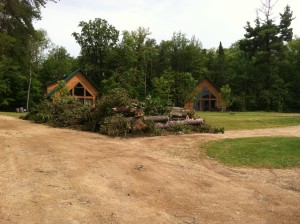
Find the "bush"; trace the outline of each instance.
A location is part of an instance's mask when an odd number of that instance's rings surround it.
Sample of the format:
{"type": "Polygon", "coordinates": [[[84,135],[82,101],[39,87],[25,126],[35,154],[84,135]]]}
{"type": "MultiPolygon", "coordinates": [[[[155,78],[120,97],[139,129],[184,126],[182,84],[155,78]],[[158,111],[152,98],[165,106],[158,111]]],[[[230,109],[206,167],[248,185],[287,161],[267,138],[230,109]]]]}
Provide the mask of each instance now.
{"type": "Polygon", "coordinates": [[[119,106],[126,106],[130,105],[135,102],[137,102],[130,98],[128,92],[124,89],[120,88],[116,88],[109,91],[98,100],[97,100],[95,109],[93,115],[96,121],[101,123],[106,117],[114,115],[114,111],[112,111],[112,108],[119,106]]]}
{"type": "Polygon", "coordinates": [[[175,124],[177,125],[172,125],[167,128],[168,131],[173,132],[177,134],[188,134],[192,132],[191,125],[179,124],[175,124]]]}
{"type": "Polygon", "coordinates": [[[51,122],[52,118],[52,113],[51,115],[52,107],[52,103],[51,103],[46,99],[45,99],[38,105],[36,110],[34,110],[26,115],[24,119],[32,120],[37,123],[47,123],[51,122]]]}
{"type": "Polygon", "coordinates": [[[52,102],[45,98],[38,106],[36,110],[28,114],[27,119],[33,120],[38,123],[49,123],[55,126],[62,127],[75,126],[84,124],[89,116],[88,115],[90,108],[85,106],[74,97],[70,95],[69,89],[65,84],[65,82],[61,82],[58,84],[58,88],[57,94],[53,95],[52,102]]]}
{"type": "Polygon", "coordinates": [[[111,136],[125,136],[127,135],[129,131],[129,127],[128,127],[126,118],[121,114],[114,114],[116,115],[109,116],[105,118],[104,119],[103,123],[100,126],[100,133],[105,134],[111,136]]]}
{"type": "Polygon", "coordinates": [[[145,100],[144,105],[145,103],[145,113],[148,115],[153,115],[166,114],[170,112],[170,108],[171,104],[169,101],[165,101],[159,98],[154,98],[150,95],[148,95],[145,100]]]}
{"type": "Polygon", "coordinates": [[[74,102],[72,99],[72,101],[56,103],[53,103],[52,118],[52,123],[54,126],[63,127],[74,126],[81,125],[85,123],[85,119],[84,119],[89,110],[89,107],[83,106],[82,103],[76,100],[74,102]]]}

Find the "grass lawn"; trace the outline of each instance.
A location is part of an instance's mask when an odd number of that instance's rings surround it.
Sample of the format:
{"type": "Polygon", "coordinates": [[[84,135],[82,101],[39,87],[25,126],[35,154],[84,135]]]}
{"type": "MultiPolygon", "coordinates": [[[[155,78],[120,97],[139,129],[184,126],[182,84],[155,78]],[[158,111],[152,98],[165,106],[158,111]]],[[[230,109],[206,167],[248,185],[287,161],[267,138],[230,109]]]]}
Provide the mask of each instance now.
{"type": "Polygon", "coordinates": [[[300,113],[298,117],[294,114],[284,113],[260,112],[197,112],[196,114],[204,118],[206,122],[214,127],[223,127],[227,130],[238,130],[249,129],[268,128],[300,125],[300,113]]]}
{"type": "Polygon", "coordinates": [[[26,112],[22,113],[10,112],[0,112],[0,115],[9,116],[19,118],[22,116],[26,116],[27,113],[26,112]]]}
{"type": "Polygon", "coordinates": [[[256,137],[254,138],[228,139],[217,141],[211,141],[205,144],[204,147],[207,152],[208,156],[217,160],[227,165],[234,166],[243,166],[257,168],[281,168],[300,167],[300,138],[288,137],[256,137]]]}

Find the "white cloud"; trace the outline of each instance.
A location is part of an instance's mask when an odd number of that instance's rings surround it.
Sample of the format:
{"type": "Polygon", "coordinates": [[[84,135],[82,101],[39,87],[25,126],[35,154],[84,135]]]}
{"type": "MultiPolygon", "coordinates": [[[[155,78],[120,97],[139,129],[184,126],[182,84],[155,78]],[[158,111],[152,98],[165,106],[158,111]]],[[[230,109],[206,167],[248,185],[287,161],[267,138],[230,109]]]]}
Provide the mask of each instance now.
{"type": "MultiPolygon", "coordinates": [[[[243,27],[246,25],[246,21],[253,22],[256,16],[256,8],[261,6],[260,0],[153,0],[62,0],[56,4],[52,3],[48,3],[42,11],[43,19],[36,24],[36,28],[42,28],[46,30],[51,40],[56,44],[66,47],[70,54],[76,56],[79,54],[80,48],[71,35],[74,32],[80,32],[78,25],[80,21],[94,20],[96,18],[106,19],[108,23],[116,27],[120,32],[124,30],[132,31],[136,29],[140,26],[145,27],[149,27],[152,33],[152,37],[158,41],[169,39],[172,37],[173,32],[181,31],[189,37],[194,35],[203,43],[203,47],[207,48],[218,47],[220,40],[225,47],[229,47],[233,43],[242,38],[245,32],[243,27]]],[[[279,19],[279,12],[283,12],[285,5],[289,4],[296,18],[293,22],[294,33],[300,35],[300,4],[300,0],[279,0],[274,9],[274,13],[279,19]]]]}

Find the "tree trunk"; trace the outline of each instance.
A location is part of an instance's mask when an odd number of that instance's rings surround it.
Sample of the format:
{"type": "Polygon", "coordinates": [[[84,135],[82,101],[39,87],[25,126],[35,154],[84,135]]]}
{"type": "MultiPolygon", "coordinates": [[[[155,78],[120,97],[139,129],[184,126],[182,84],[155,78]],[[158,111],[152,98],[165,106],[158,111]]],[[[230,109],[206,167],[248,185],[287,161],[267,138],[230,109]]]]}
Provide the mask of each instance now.
{"type": "Polygon", "coordinates": [[[27,95],[26,110],[28,112],[29,112],[29,108],[30,94],[31,89],[32,75],[32,64],[30,60],[29,78],[28,87],[27,95]]]}
{"type": "Polygon", "coordinates": [[[150,116],[146,117],[146,120],[150,120],[154,122],[166,122],[170,119],[169,118],[168,116],[162,116],[164,115],[160,116],[150,116]]]}
{"type": "Polygon", "coordinates": [[[204,119],[200,118],[196,118],[198,119],[192,119],[180,120],[176,121],[174,120],[164,123],[157,122],[156,125],[157,127],[162,128],[166,128],[168,127],[182,124],[187,125],[200,125],[204,123],[204,119]]]}

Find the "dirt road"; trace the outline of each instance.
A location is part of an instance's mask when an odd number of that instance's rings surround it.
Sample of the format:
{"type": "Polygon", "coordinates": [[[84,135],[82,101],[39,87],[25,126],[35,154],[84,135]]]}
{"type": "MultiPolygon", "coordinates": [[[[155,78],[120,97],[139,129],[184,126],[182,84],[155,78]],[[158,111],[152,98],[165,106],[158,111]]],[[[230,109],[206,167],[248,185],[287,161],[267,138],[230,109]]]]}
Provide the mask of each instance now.
{"type": "Polygon", "coordinates": [[[226,167],[208,158],[198,150],[200,142],[214,139],[247,136],[279,135],[300,137],[300,126],[286,128],[231,132],[227,132],[223,135],[213,135],[205,134],[128,139],[110,138],[97,134],[48,127],[0,115],[0,224],[21,223],[155,223],[271,223],[300,223],[300,168],[282,170],[234,168],[226,167]]]}

